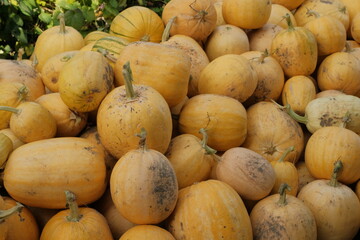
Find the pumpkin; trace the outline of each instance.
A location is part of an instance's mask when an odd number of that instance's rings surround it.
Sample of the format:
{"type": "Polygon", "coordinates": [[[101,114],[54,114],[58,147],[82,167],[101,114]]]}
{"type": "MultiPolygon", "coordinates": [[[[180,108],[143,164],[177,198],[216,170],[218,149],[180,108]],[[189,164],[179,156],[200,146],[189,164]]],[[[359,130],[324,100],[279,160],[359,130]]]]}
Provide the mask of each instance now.
{"type": "Polygon", "coordinates": [[[351,29],[351,35],[354,40],[359,43],[360,41],[360,14],[356,14],[352,20],[351,25],[350,31],[351,29]]]}
{"type": "Polygon", "coordinates": [[[235,190],[227,184],[218,180],[206,180],[187,187],[180,190],[177,204],[175,209],[171,216],[166,220],[166,229],[177,239],[206,239],[210,240],[231,239],[240,239],[249,240],[253,238],[250,219],[244,204],[241,198],[235,190]]]}
{"type": "Polygon", "coordinates": [[[234,25],[239,27],[243,29],[256,29],[261,27],[266,24],[270,16],[271,12],[271,0],[224,0],[222,10],[223,17],[226,23],[234,25]]]}
{"type": "Polygon", "coordinates": [[[271,7],[271,13],[269,18],[267,22],[267,24],[275,24],[280,26],[285,29],[288,28],[288,25],[285,19],[286,14],[288,14],[293,25],[293,26],[297,26],[295,18],[293,15],[293,14],[289,9],[282,5],[278,4],[272,2],[271,7]]]}
{"type": "Polygon", "coordinates": [[[254,239],[264,240],[271,239],[299,239],[317,240],[317,231],[315,218],[310,208],[295,196],[287,196],[286,191],[292,188],[288,184],[284,183],[279,188],[278,194],[274,194],[263,199],[256,203],[252,209],[250,214],[250,218],[254,235],[254,239]]]}
{"type": "Polygon", "coordinates": [[[356,184],[355,188],[355,192],[357,196],[359,199],[360,201],[360,182],[359,180],[356,184]]]}
{"type": "Polygon", "coordinates": [[[191,65],[190,68],[190,75],[189,79],[187,96],[190,97],[194,96],[198,94],[198,83],[200,76],[201,72],[209,62],[209,59],[206,53],[199,43],[189,36],[177,34],[169,38],[166,38],[166,40],[161,42],[163,44],[173,46],[181,49],[185,51],[185,53],[189,56],[191,65]]]}
{"type": "Polygon", "coordinates": [[[139,225],[133,227],[124,233],[119,240],[145,240],[149,239],[166,240],[175,240],[175,239],[171,233],[160,227],[155,225],[139,225]]]}
{"type": "Polygon", "coordinates": [[[236,26],[228,24],[217,26],[207,39],[205,46],[205,51],[210,61],[211,61],[220,56],[227,54],[240,54],[249,51],[250,47],[249,44],[249,40],[247,35],[244,30],[236,26]]]}
{"type": "Polygon", "coordinates": [[[269,194],[275,183],[276,176],[274,170],[268,160],[259,154],[251,150],[241,147],[237,147],[226,150],[219,160],[216,169],[216,175],[217,179],[228,184],[236,190],[242,198],[250,200],[259,200],[265,197],[269,194]]]}
{"type": "Polygon", "coordinates": [[[141,6],[132,6],[123,10],[115,16],[110,25],[110,29],[109,33],[114,36],[120,37],[130,42],[139,41],[160,42],[164,29],[164,25],[161,18],[155,13],[152,9],[141,6]]]}
{"type": "Polygon", "coordinates": [[[358,154],[360,154],[360,136],[352,131],[342,127],[331,126],[329,127],[323,127],[312,134],[307,143],[305,151],[305,162],[309,171],[314,178],[330,179],[332,175],[333,165],[339,158],[343,163],[342,175],[337,179],[344,184],[350,184],[356,182],[360,177],[360,173],[358,170],[360,163],[358,160],[358,154]]]}
{"type": "Polygon", "coordinates": [[[78,113],[69,109],[67,105],[63,101],[59,93],[49,93],[40,97],[35,101],[47,109],[51,113],[54,118],[56,122],[57,129],[56,134],[57,137],[74,137],[78,135],[85,127],[87,123],[87,119],[88,113],[78,113]]]}
{"type": "Polygon", "coordinates": [[[110,33],[98,30],[94,30],[96,31],[92,31],[87,34],[86,35],[84,38],[84,42],[85,46],[91,43],[93,43],[102,38],[107,37],[112,35],[110,33]]]}
{"type": "Polygon", "coordinates": [[[35,219],[39,227],[40,233],[46,224],[50,219],[53,216],[61,210],[57,209],[51,209],[45,208],[31,207],[27,206],[27,207],[31,212],[35,219]]]}
{"type": "MultiPolygon", "coordinates": [[[[9,228],[13,228],[13,226],[8,226],[10,225],[8,219],[16,213],[20,214],[20,213],[24,207],[22,204],[18,203],[13,207],[8,209],[5,204],[5,202],[2,196],[0,196],[0,240],[7,240],[9,236],[12,233],[9,233],[9,228]]],[[[21,221],[21,217],[20,215],[20,219],[21,221]]],[[[14,220],[13,223],[14,225],[14,220]]]]}
{"type": "Polygon", "coordinates": [[[59,79],[59,91],[61,98],[70,109],[79,112],[89,112],[97,109],[104,97],[113,89],[114,79],[113,71],[106,59],[101,53],[90,51],[81,51],[65,64],[60,72],[59,79]]]}
{"type": "Polygon", "coordinates": [[[349,23],[348,36],[350,39],[352,38],[351,33],[351,28],[352,22],[355,17],[360,10],[360,2],[356,1],[348,0],[342,0],[342,2],[345,6],[347,11],[348,11],[349,17],[349,23]]]}
{"type": "Polygon", "coordinates": [[[61,70],[65,64],[79,52],[79,50],[75,50],[73,51],[68,51],[62,52],[51,57],[45,62],[43,68],[42,66],[41,74],[43,82],[47,89],[48,89],[52,92],[58,92],[59,90],[58,82],[59,80],[59,75],[61,70]]]}
{"type": "Polygon", "coordinates": [[[271,52],[273,57],[279,62],[283,69],[286,76],[291,77],[297,75],[311,75],[315,70],[317,64],[318,52],[316,39],[312,32],[307,29],[303,27],[295,27],[291,21],[289,13],[285,18],[288,24],[288,28],[281,31],[274,37],[271,46],[271,52]]]}
{"type": "Polygon", "coordinates": [[[304,148],[304,134],[300,125],[288,115],[285,111],[278,107],[275,103],[262,101],[254,104],[247,109],[248,122],[247,127],[248,130],[246,139],[242,146],[258,153],[263,156],[269,161],[273,161],[278,160],[286,149],[294,145],[295,150],[287,155],[284,160],[296,163],[298,160],[304,148]]]}
{"type": "Polygon", "coordinates": [[[335,97],[335,96],[344,94],[344,93],[338,90],[328,89],[330,90],[327,90],[321,91],[316,94],[316,98],[327,97],[335,97]]]}
{"type": "Polygon", "coordinates": [[[298,178],[299,179],[298,188],[298,192],[300,192],[303,187],[307,184],[313,181],[314,180],[316,180],[310,173],[306,165],[305,161],[298,161],[295,166],[296,166],[298,178]]]}
{"type": "Polygon", "coordinates": [[[216,13],[217,17],[216,26],[220,26],[221,25],[226,24],[226,23],[223,17],[222,12],[222,8],[223,0],[214,0],[213,3],[215,9],[217,14],[216,13]]]}
{"type": "Polygon", "coordinates": [[[289,104],[293,111],[299,114],[304,114],[308,103],[316,97],[316,88],[312,80],[307,76],[302,75],[298,75],[290,78],[285,82],[282,92],[281,97],[282,95],[282,102],[284,105],[289,104]]]}
{"type": "Polygon", "coordinates": [[[339,94],[334,96],[328,96],[314,99],[308,103],[305,109],[305,116],[298,115],[288,106],[285,107],[290,115],[299,122],[305,124],[308,130],[313,133],[323,127],[330,126],[340,126],[345,127],[353,131],[358,134],[360,133],[360,115],[359,111],[360,107],[360,98],[355,96],[344,94],[339,94]]]}
{"type": "Polygon", "coordinates": [[[271,56],[267,50],[263,51],[249,51],[242,54],[241,55],[249,60],[251,65],[256,72],[258,77],[258,82],[256,87],[253,93],[244,103],[245,106],[249,106],[257,102],[264,101],[269,101],[270,99],[277,100],[281,96],[281,92],[283,88],[285,80],[284,73],[279,63],[271,56]]]}
{"type": "Polygon", "coordinates": [[[106,171],[103,150],[89,140],[78,137],[61,137],[42,140],[26,144],[14,150],[8,159],[4,174],[4,186],[8,193],[16,200],[29,206],[44,208],[59,209],[65,206],[64,190],[69,189],[78,195],[78,204],[82,205],[91,203],[98,199],[104,192],[106,185],[105,181],[106,171]]]}
{"type": "Polygon", "coordinates": [[[180,113],[179,120],[179,132],[182,134],[186,133],[188,134],[192,134],[200,138],[201,136],[199,129],[203,128],[207,131],[208,137],[207,145],[218,151],[225,151],[230,148],[240,146],[245,140],[247,133],[247,117],[245,108],[240,102],[233,98],[225,96],[213,94],[199,94],[187,100],[180,113]]]}
{"type": "Polygon", "coordinates": [[[126,62],[130,62],[134,81],[134,84],[141,84],[151,86],[163,96],[170,107],[174,106],[181,102],[187,94],[189,81],[191,64],[190,59],[184,50],[169,46],[164,44],[144,42],[134,42],[125,47],[121,53],[115,64],[114,70],[115,74],[115,86],[121,86],[125,84],[125,80],[122,72],[123,66],[126,62]]]}
{"type": "Polygon", "coordinates": [[[54,215],[46,224],[43,229],[41,235],[40,240],[57,240],[64,239],[73,240],[77,239],[88,240],[113,240],[110,229],[104,216],[103,216],[98,212],[94,209],[87,207],[83,207],[79,208],[77,202],[75,194],[70,191],[65,191],[66,198],[66,202],[69,209],[63,210],[54,215]]]}
{"type": "Polygon", "coordinates": [[[26,143],[36,141],[38,140],[51,138],[55,136],[57,129],[56,122],[53,116],[46,108],[39,104],[35,102],[24,102],[20,104],[15,108],[4,106],[0,106],[0,110],[8,111],[12,113],[10,120],[10,128],[13,132],[21,141],[26,143]]]}
{"type": "Polygon", "coordinates": [[[272,0],[272,4],[278,4],[283,6],[290,10],[290,11],[295,9],[301,5],[305,0],[272,0]]]}
{"type": "Polygon", "coordinates": [[[263,52],[267,50],[268,51],[270,51],[271,47],[272,40],[278,32],[279,32],[284,29],[281,26],[269,23],[265,24],[261,28],[255,29],[247,33],[248,34],[250,49],[252,51],[259,51],[263,52]]]}
{"type": "Polygon", "coordinates": [[[207,141],[208,137],[204,129],[199,129],[203,136],[201,141],[197,136],[190,134],[182,134],[172,138],[168,148],[165,155],[168,159],[173,167],[178,181],[179,189],[189,186],[196,182],[202,181],[208,179],[212,168],[214,155],[216,151],[207,146],[207,141]]]}
{"type": "Polygon", "coordinates": [[[26,86],[28,90],[28,94],[26,100],[32,101],[44,94],[45,94],[45,87],[42,80],[41,74],[32,67],[25,63],[21,61],[12,60],[0,59],[0,83],[6,82],[10,82],[14,83],[15,82],[20,83],[26,86]]]}
{"type": "MultiPolygon", "coordinates": [[[[3,106],[16,107],[22,102],[27,100],[28,94],[28,88],[24,85],[20,83],[16,82],[0,82],[0,106],[3,106]]],[[[3,129],[8,127],[11,116],[11,112],[3,111],[1,111],[0,120],[0,129],[3,129]]]]}
{"type": "Polygon", "coordinates": [[[314,11],[309,11],[309,14],[314,14],[315,18],[304,25],[305,28],[311,31],[314,35],[316,39],[318,48],[318,56],[325,56],[337,52],[341,51],[344,47],[347,39],[346,30],[343,24],[337,19],[328,15],[319,16],[321,15],[314,11]]]}
{"type": "MultiPolygon", "coordinates": [[[[12,239],[16,240],[18,239],[35,240],[39,240],[40,231],[37,223],[35,218],[30,210],[23,206],[19,215],[14,214],[5,219],[8,225],[7,239],[11,240],[12,239]]],[[[3,197],[4,205],[5,209],[18,208],[20,204],[13,199],[9,197],[3,197]]]]}
{"type": "Polygon", "coordinates": [[[284,183],[287,183],[290,188],[289,190],[289,194],[295,196],[297,195],[299,182],[299,178],[297,170],[294,164],[288,161],[284,161],[284,159],[287,155],[289,153],[293,151],[294,151],[294,147],[289,147],[283,154],[279,160],[270,162],[272,167],[273,167],[276,176],[274,185],[271,191],[271,194],[276,194],[279,190],[280,186],[284,183]]]}
{"type": "Polygon", "coordinates": [[[217,19],[217,14],[214,6],[212,0],[169,0],[164,7],[162,13],[162,20],[166,26],[170,20],[173,21],[170,31],[170,36],[178,34],[186,35],[194,39],[199,42],[204,42],[206,39],[216,27],[217,19]]]}
{"type": "Polygon", "coordinates": [[[227,96],[235,99],[242,103],[246,101],[254,92],[257,86],[258,81],[258,77],[256,72],[250,63],[250,61],[244,57],[238,54],[225,54],[213,60],[202,70],[198,84],[198,89],[200,94],[215,94],[227,96]]]}
{"type": "Polygon", "coordinates": [[[161,153],[153,149],[147,147],[146,142],[146,130],[143,128],[139,135],[140,139],[138,149],[134,149],[129,151],[118,160],[113,169],[110,179],[110,186],[111,196],[116,207],[121,214],[129,221],[136,224],[158,224],[167,218],[174,209],[177,201],[178,193],[178,185],[174,169],[168,159],[161,153]],[[133,176],[137,176],[135,179],[133,176]]]}
{"type": "Polygon", "coordinates": [[[24,144],[25,143],[21,141],[13,132],[10,128],[6,128],[1,130],[0,129],[0,133],[6,135],[12,142],[13,150],[14,150],[20,146],[24,144]]]}
{"type": "Polygon", "coordinates": [[[172,133],[172,121],[169,107],[163,96],[153,88],[149,86],[132,84],[132,75],[130,69],[130,63],[128,62],[123,66],[125,81],[125,86],[118,87],[112,90],[104,99],[100,105],[97,114],[97,129],[103,145],[109,152],[112,155],[118,159],[127,152],[138,147],[138,138],[134,135],[143,128],[148,129],[148,135],[147,139],[149,148],[156,150],[162,153],[166,151],[170,142],[172,133]]]}
{"type": "MultiPolygon", "coordinates": [[[[311,182],[302,188],[297,197],[304,202],[310,209],[315,217],[317,228],[317,236],[319,240],[327,239],[340,239],[349,240],[354,239],[359,229],[360,223],[360,201],[352,189],[345,185],[337,181],[341,168],[341,161],[337,161],[334,165],[331,180],[320,179],[311,182]]],[[[340,176],[344,176],[344,172],[340,176]]]]}
{"type": "Polygon", "coordinates": [[[82,37],[81,33],[74,28],[70,26],[65,26],[65,21],[64,14],[60,13],[58,16],[59,20],[59,26],[54,26],[44,31],[40,34],[36,40],[34,50],[30,58],[33,62],[36,58],[37,65],[35,66],[37,71],[41,72],[43,66],[48,59],[53,56],[60,53],[68,51],[77,50],[81,49],[85,45],[83,35],[82,37]]]}
{"type": "Polygon", "coordinates": [[[11,139],[6,135],[0,132],[0,169],[3,169],[6,163],[8,157],[13,150],[13,143],[11,139]]]}

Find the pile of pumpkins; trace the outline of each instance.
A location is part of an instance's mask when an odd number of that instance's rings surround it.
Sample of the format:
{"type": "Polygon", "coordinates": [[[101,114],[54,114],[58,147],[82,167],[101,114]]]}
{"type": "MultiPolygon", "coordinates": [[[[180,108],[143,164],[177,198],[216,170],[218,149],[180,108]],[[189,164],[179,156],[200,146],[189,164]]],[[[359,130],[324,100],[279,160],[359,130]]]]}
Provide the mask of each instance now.
{"type": "Polygon", "coordinates": [[[93,31],[84,37],[72,27],[66,26],[63,14],[59,15],[60,25],[47,29],[38,37],[31,59],[0,60],[0,156],[1,178],[0,215],[0,239],[22,240],[93,239],[165,240],[178,239],[212,240],[259,239],[355,239],[360,226],[360,0],[171,0],[165,5],[161,17],[147,7],[132,6],[119,13],[112,21],[109,32],[93,31]]]}

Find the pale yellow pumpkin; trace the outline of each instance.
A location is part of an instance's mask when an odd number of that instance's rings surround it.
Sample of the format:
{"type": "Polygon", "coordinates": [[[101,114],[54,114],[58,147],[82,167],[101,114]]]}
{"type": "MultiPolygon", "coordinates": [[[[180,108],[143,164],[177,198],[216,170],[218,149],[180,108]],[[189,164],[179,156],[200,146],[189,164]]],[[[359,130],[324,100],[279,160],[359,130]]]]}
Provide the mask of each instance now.
{"type": "Polygon", "coordinates": [[[285,19],[285,15],[288,14],[289,14],[293,26],[297,26],[295,18],[293,15],[293,14],[289,9],[282,5],[274,3],[272,3],[271,6],[271,13],[269,18],[267,22],[267,24],[273,24],[278,25],[285,29],[288,28],[288,25],[285,19]]]}

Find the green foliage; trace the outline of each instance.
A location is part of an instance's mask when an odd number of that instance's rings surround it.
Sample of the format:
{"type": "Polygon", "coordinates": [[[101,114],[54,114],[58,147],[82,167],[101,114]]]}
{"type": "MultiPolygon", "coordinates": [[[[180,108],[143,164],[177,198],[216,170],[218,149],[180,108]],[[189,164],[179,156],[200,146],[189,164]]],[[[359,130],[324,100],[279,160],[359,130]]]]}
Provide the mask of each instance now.
{"type": "Polygon", "coordinates": [[[64,12],[67,26],[72,26],[85,36],[88,32],[96,30],[108,31],[112,20],[118,13],[128,7],[136,5],[141,5],[151,9],[161,16],[163,7],[169,0],[82,0],[0,0],[0,58],[12,59],[16,58],[19,49],[23,48],[25,52],[23,57],[28,58],[32,53],[37,37],[45,30],[51,27],[60,24],[57,17],[59,13],[64,12]]]}

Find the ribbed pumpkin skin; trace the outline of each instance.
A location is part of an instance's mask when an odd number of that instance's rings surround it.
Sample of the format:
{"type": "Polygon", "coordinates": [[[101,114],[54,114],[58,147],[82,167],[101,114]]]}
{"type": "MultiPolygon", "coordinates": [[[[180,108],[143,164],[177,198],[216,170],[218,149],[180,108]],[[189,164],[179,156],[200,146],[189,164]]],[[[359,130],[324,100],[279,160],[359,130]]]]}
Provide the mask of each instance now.
{"type": "Polygon", "coordinates": [[[162,44],[143,42],[134,42],[125,47],[117,60],[114,68],[115,76],[115,85],[118,86],[124,85],[125,81],[122,72],[123,65],[128,61],[130,62],[134,84],[144,84],[152,87],[160,93],[165,99],[170,107],[174,106],[181,102],[187,94],[190,75],[190,70],[191,64],[189,56],[184,51],[180,49],[162,44]]]}
{"type": "Polygon", "coordinates": [[[167,158],[161,153],[155,150],[139,148],[128,152],[118,160],[113,169],[110,179],[110,184],[111,196],[116,207],[121,214],[129,221],[136,224],[158,224],[167,218],[174,209],[177,201],[178,193],[178,185],[175,172],[167,158]]]}
{"type": "Polygon", "coordinates": [[[295,166],[292,162],[286,161],[272,161],[270,162],[275,172],[276,178],[276,180],[270,194],[275,194],[279,192],[279,187],[280,187],[282,183],[287,183],[291,188],[291,190],[287,193],[290,195],[296,196],[298,192],[299,183],[299,179],[298,172],[295,166]]]}
{"type": "Polygon", "coordinates": [[[165,153],[171,140],[172,130],[172,122],[170,110],[165,100],[157,91],[150,87],[142,85],[134,85],[134,90],[138,97],[130,101],[126,95],[125,86],[117,87],[106,96],[99,107],[97,115],[97,129],[103,145],[112,155],[118,159],[127,152],[138,147],[139,138],[135,134],[139,133],[143,127],[147,132],[147,144],[149,148],[165,153]]]}
{"type": "Polygon", "coordinates": [[[239,27],[243,29],[256,29],[261,27],[266,24],[270,16],[271,12],[271,0],[224,0],[223,5],[223,9],[222,11],[225,22],[239,27]]]}
{"type": "Polygon", "coordinates": [[[93,31],[92,31],[87,34],[84,38],[85,46],[91,43],[93,43],[102,38],[106,37],[111,36],[109,33],[97,30],[93,31]]]}
{"type": "Polygon", "coordinates": [[[2,169],[3,168],[6,161],[9,155],[13,150],[13,143],[11,139],[6,135],[5,134],[0,132],[0,169],[2,169]]]}
{"type": "Polygon", "coordinates": [[[177,239],[204,239],[211,240],[234,239],[252,239],[252,232],[250,220],[248,213],[242,200],[233,188],[226,184],[218,180],[208,180],[194,184],[179,191],[179,196],[176,208],[170,217],[167,221],[167,229],[177,239]]]}
{"type": "MultiPolygon", "coordinates": [[[[108,36],[99,39],[95,41],[94,45],[92,47],[92,51],[106,50],[108,53],[116,58],[118,58],[118,57],[123,49],[123,48],[129,44],[129,41],[120,37],[114,36],[108,36]]],[[[115,62],[111,60],[109,60],[110,65],[114,66],[115,62]]]]}
{"type": "Polygon", "coordinates": [[[161,18],[152,10],[148,8],[140,6],[133,6],[128,8],[127,8],[118,14],[113,20],[110,26],[110,34],[119,37],[126,39],[130,42],[139,41],[160,42],[164,29],[164,25],[161,18]]]}
{"type": "Polygon", "coordinates": [[[88,140],[76,137],[68,138],[55,138],[28,143],[14,150],[8,160],[4,174],[4,185],[9,194],[16,200],[28,206],[57,209],[64,208],[65,203],[64,190],[72,190],[78,197],[78,201],[79,205],[87,204],[96,200],[101,196],[105,189],[105,181],[106,171],[103,151],[88,140]]]}
{"type": "Polygon", "coordinates": [[[55,215],[47,222],[42,231],[41,235],[40,240],[65,240],[63,239],[72,240],[113,240],[111,232],[105,217],[98,212],[94,209],[85,207],[81,207],[83,208],[79,208],[79,212],[82,216],[78,222],[72,222],[67,220],[66,217],[70,214],[70,210],[63,210],[59,212],[55,215]]]}
{"type": "Polygon", "coordinates": [[[176,18],[170,29],[170,37],[178,34],[186,35],[193,38],[197,41],[202,42],[209,36],[216,26],[217,18],[217,14],[214,6],[212,1],[208,0],[170,0],[165,6],[162,13],[162,19],[165,25],[169,22],[170,19],[176,16],[176,18]]]}
{"type": "Polygon", "coordinates": [[[183,107],[180,113],[179,124],[179,129],[180,133],[185,133],[192,134],[200,138],[201,136],[199,129],[203,128],[207,131],[208,137],[208,145],[218,151],[225,151],[230,148],[240,146],[245,140],[247,132],[247,120],[246,111],[243,105],[235,99],[230,97],[213,94],[200,94],[193,97],[188,100],[183,107]]]}
{"type": "Polygon", "coordinates": [[[0,132],[1,133],[5,135],[11,139],[13,146],[13,150],[14,150],[20,146],[24,144],[25,143],[21,141],[13,132],[10,128],[4,128],[6,129],[1,129],[0,132]]]}
{"type": "Polygon", "coordinates": [[[64,65],[59,76],[59,92],[62,99],[67,106],[72,110],[80,112],[89,112],[97,109],[103,99],[107,94],[113,88],[114,78],[112,67],[109,64],[106,59],[101,53],[90,51],[81,51],[64,65]]]}
{"type": "Polygon", "coordinates": [[[343,163],[343,167],[342,172],[338,179],[341,183],[349,184],[353,183],[360,179],[360,161],[357,160],[360,153],[360,136],[350,130],[340,127],[331,126],[329,127],[323,127],[312,134],[307,143],[305,153],[305,163],[310,172],[315,178],[322,179],[331,179],[334,164],[337,160],[341,160],[343,163]]]}
{"type": "Polygon", "coordinates": [[[123,234],[119,240],[147,240],[151,239],[162,240],[175,240],[175,238],[167,231],[166,230],[155,225],[138,225],[140,226],[135,226],[123,234]]]}

